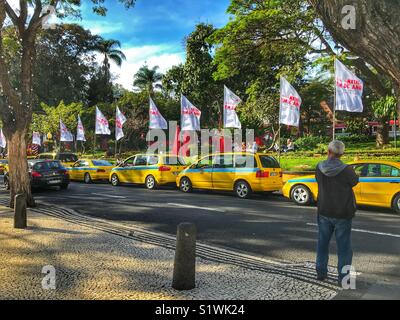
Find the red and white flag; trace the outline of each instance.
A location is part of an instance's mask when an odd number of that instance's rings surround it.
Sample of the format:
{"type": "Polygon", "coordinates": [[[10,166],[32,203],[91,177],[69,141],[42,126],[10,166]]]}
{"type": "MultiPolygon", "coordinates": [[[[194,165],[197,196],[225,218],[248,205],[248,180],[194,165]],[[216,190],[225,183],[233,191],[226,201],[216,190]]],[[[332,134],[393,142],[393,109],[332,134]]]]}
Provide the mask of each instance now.
{"type": "Polygon", "coordinates": [[[364,85],[363,81],[355,75],[342,63],[337,59],[335,59],[335,73],[336,95],[336,103],[335,110],[339,111],[358,112],[363,112],[363,102],[362,100],[364,85]]]}
{"type": "Polygon", "coordinates": [[[116,141],[118,141],[124,137],[123,128],[123,126],[124,124],[127,120],[123,113],[120,111],[118,107],[116,107],[116,129],[115,133],[116,137],[116,141]]]}
{"type": "Polygon", "coordinates": [[[32,144],[35,145],[41,146],[41,137],[39,132],[33,132],[32,139],[32,144]]]}
{"type": "Polygon", "coordinates": [[[74,140],[72,133],[71,133],[62,121],[60,118],[60,141],[63,142],[73,142],[74,140]]]}
{"type": "Polygon", "coordinates": [[[6,139],[3,133],[3,131],[4,130],[0,129],[0,147],[2,148],[6,148],[7,144],[6,139]]]}
{"type": "Polygon", "coordinates": [[[152,99],[153,98],[150,98],[149,117],[150,120],[149,125],[149,129],[168,129],[168,124],[164,117],[161,115],[157,107],[152,99]]]}
{"type": "Polygon", "coordinates": [[[85,135],[85,131],[80,117],[78,114],[77,134],[77,136],[76,140],[79,141],[86,141],[85,135]]]}
{"type": "Polygon", "coordinates": [[[96,106],[96,125],[95,134],[98,135],[110,135],[111,133],[110,128],[109,130],[109,125],[108,121],[104,116],[100,110],[96,106]]]}
{"type": "Polygon", "coordinates": [[[224,128],[234,128],[241,129],[241,123],[237,114],[236,111],[237,106],[241,103],[241,99],[225,86],[224,87],[224,128]]]}
{"type": "Polygon", "coordinates": [[[281,77],[280,84],[281,88],[280,89],[280,124],[284,124],[290,126],[294,126],[299,127],[300,117],[300,109],[302,102],[302,100],[300,96],[291,84],[283,77],[281,77]]]}
{"type": "Polygon", "coordinates": [[[186,97],[182,95],[181,98],[181,131],[197,131],[201,130],[200,123],[201,111],[192,104],[186,97]]]}

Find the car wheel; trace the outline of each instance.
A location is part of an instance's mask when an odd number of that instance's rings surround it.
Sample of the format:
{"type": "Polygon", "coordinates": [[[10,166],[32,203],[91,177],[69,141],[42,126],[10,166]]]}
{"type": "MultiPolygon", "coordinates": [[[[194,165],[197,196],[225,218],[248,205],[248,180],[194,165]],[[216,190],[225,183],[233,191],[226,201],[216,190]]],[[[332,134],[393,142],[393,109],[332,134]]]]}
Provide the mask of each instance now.
{"type": "Polygon", "coordinates": [[[393,210],[398,214],[400,214],[400,194],[397,194],[394,199],[392,205],[393,210]]]}
{"type": "Polygon", "coordinates": [[[89,173],[85,173],[84,177],[84,181],[87,185],[88,184],[92,183],[92,181],[91,177],[89,173]]]}
{"type": "Polygon", "coordinates": [[[307,187],[303,185],[298,185],[293,188],[291,195],[291,199],[298,205],[302,206],[306,206],[310,205],[312,200],[312,196],[311,192],[308,187],[307,187]]]}
{"type": "Polygon", "coordinates": [[[118,176],[115,174],[113,174],[111,178],[111,182],[112,186],[118,186],[120,184],[118,176]]]}
{"type": "Polygon", "coordinates": [[[192,192],[192,184],[189,178],[185,177],[181,179],[180,184],[180,190],[185,193],[189,193],[192,192]]]}
{"type": "Polygon", "coordinates": [[[64,190],[68,189],[69,184],[68,186],[68,184],[64,184],[60,186],[61,191],[62,190],[64,190]]]}
{"type": "Polygon", "coordinates": [[[152,190],[157,189],[158,186],[156,181],[154,177],[155,176],[150,175],[146,177],[145,184],[147,189],[152,190]]]}
{"type": "Polygon", "coordinates": [[[234,189],[236,196],[242,199],[244,199],[249,198],[252,193],[252,191],[250,185],[245,181],[239,181],[237,182],[236,183],[234,189]]]}

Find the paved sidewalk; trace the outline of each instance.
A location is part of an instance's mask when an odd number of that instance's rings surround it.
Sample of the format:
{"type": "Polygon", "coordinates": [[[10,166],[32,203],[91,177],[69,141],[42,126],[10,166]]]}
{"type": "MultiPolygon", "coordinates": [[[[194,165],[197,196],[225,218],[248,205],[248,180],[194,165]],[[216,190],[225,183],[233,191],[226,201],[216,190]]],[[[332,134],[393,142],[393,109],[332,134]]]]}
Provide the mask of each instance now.
{"type": "Polygon", "coordinates": [[[337,293],[335,289],[320,286],[277,274],[257,271],[227,264],[214,262],[197,258],[197,288],[191,291],[181,292],[171,289],[171,283],[173,268],[174,251],[169,249],[137,241],[106,232],[68,222],[64,220],[35,212],[28,212],[28,230],[14,230],[13,225],[13,212],[0,206],[0,284],[0,299],[137,299],[146,300],[163,299],[167,300],[182,299],[333,299],[337,293]],[[41,285],[44,275],[41,273],[43,266],[52,265],[56,270],[56,290],[44,290],[41,285]]]}
{"type": "Polygon", "coordinates": [[[35,212],[28,212],[28,230],[13,230],[13,213],[4,207],[0,207],[0,284],[0,299],[166,299],[333,299],[337,293],[337,288],[319,285],[278,274],[252,270],[238,266],[197,258],[197,265],[196,289],[184,292],[180,292],[171,288],[174,254],[173,250],[131,239],[35,212]],[[41,283],[43,278],[42,267],[50,264],[56,268],[56,290],[43,290],[41,283]]]}

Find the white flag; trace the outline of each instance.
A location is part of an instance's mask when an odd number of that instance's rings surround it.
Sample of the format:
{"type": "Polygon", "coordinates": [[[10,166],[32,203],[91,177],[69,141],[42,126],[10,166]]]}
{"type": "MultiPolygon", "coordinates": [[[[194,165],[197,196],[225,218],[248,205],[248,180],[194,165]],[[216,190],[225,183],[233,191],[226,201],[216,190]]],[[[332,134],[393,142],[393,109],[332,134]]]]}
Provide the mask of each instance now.
{"type": "Polygon", "coordinates": [[[149,129],[168,129],[168,125],[166,120],[165,119],[160,113],[157,107],[152,99],[150,98],[149,118],[150,120],[149,129]]]}
{"type": "Polygon", "coordinates": [[[234,128],[241,129],[241,123],[236,112],[236,109],[242,100],[237,96],[225,86],[224,87],[224,128],[234,128]]]}
{"type": "Polygon", "coordinates": [[[280,124],[284,124],[290,126],[294,126],[299,127],[300,117],[300,109],[302,102],[302,100],[300,96],[291,84],[283,77],[281,77],[280,84],[281,88],[280,89],[280,124]]]}
{"type": "Polygon", "coordinates": [[[78,114],[77,134],[77,136],[76,140],[79,141],[86,141],[85,136],[85,131],[80,117],[78,114]]]}
{"type": "Polygon", "coordinates": [[[41,140],[40,133],[38,132],[33,132],[32,140],[32,144],[41,146],[41,140]]]}
{"type": "Polygon", "coordinates": [[[109,130],[109,125],[108,121],[104,116],[100,110],[96,106],[96,125],[95,134],[102,135],[110,135],[111,133],[110,128],[109,130]]]}
{"type": "Polygon", "coordinates": [[[355,75],[342,63],[337,59],[335,59],[335,71],[336,93],[336,104],[335,109],[338,111],[359,112],[363,112],[363,103],[362,99],[364,86],[364,82],[355,75]]]}
{"type": "Polygon", "coordinates": [[[125,116],[121,113],[118,107],[116,107],[116,133],[115,131],[116,136],[116,140],[119,141],[120,139],[124,137],[123,129],[122,129],[124,124],[127,120],[125,116]]]}
{"type": "Polygon", "coordinates": [[[7,144],[6,139],[3,133],[3,131],[4,130],[0,129],[0,147],[2,148],[6,148],[7,144]]]}
{"type": "Polygon", "coordinates": [[[60,141],[63,142],[73,142],[74,140],[72,133],[71,133],[62,121],[60,118],[60,141]]]}
{"type": "Polygon", "coordinates": [[[182,95],[181,98],[181,131],[188,131],[193,130],[197,131],[201,130],[200,125],[200,123],[201,111],[194,106],[186,97],[182,95]]]}

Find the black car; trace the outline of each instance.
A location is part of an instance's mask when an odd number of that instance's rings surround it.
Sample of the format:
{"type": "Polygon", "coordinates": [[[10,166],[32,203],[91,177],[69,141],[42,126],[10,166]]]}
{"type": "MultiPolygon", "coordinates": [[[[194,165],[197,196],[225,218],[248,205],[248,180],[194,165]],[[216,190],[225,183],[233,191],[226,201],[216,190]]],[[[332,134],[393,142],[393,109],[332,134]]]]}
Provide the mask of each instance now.
{"type": "MultiPolygon", "coordinates": [[[[63,167],[60,161],[56,160],[28,160],[29,173],[31,181],[31,185],[33,189],[42,188],[52,187],[56,186],[62,189],[67,189],[70,182],[68,171],[63,167]]],[[[8,171],[4,177],[4,184],[7,190],[9,188],[9,184],[8,171]]]]}

